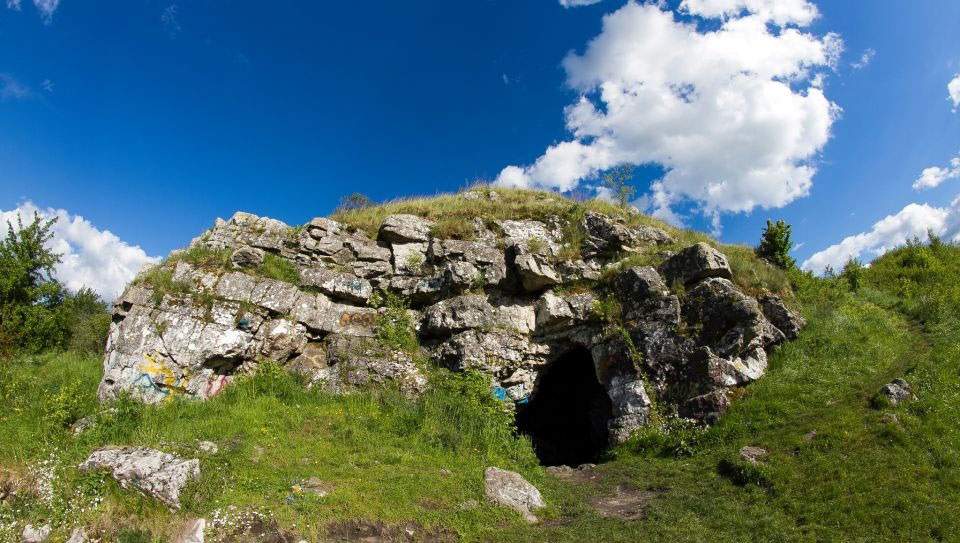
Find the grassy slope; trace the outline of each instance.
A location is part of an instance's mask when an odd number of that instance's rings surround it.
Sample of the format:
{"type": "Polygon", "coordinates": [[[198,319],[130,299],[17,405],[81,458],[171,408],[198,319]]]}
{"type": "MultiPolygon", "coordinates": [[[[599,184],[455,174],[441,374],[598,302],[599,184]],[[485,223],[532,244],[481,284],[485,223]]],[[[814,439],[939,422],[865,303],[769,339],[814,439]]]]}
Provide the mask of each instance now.
{"type": "Polygon", "coordinates": [[[449,376],[416,405],[389,393],[333,398],[306,391],[284,374],[268,370],[207,403],[171,403],[155,408],[121,403],[118,415],[105,417],[96,428],[75,439],[63,428],[71,419],[98,410],[94,397],[100,362],[67,354],[0,363],[0,465],[17,475],[53,454],[57,483],[51,500],[29,498],[0,503],[0,540],[16,540],[4,527],[14,518],[100,525],[114,532],[118,541],[164,541],[180,520],[235,503],[270,510],[282,523],[313,539],[333,520],[362,518],[398,522],[411,520],[456,531],[465,540],[506,541],[770,540],[955,540],[960,530],[960,326],[960,249],[911,247],[886,256],[865,272],[859,292],[849,293],[845,279],[817,280],[802,277],[799,297],[810,324],[799,339],[774,354],[768,375],[750,387],[721,423],[704,433],[680,429],[649,433],[615,450],[593,483],[568,483],[542,472],[525,441],[514,438],[479,380],[449,376]],[[202,457],[203,478],[186,492],[184,511],[174,514],[99,475],[79,475],[74,468],[93,448],[106,444],[144,444],[195,456],[194,441],[202,439],[217,441],[220,453],[202,457]],[[482,469],[489,464],[517,470],[541,488],[550,506],[539,526],[526,526],[514,514],[482,504],[482,469]],[[611,494],[618,485],[656,492],[641,519],[628,522],[600,517],[589,504],[593,498],[611,494]],[[919,400],[895,408],[871,406],[879,386],[900,375],[915,384],[919,400]],[[291,484],[314,475],[337,486],[323,499],[291,493],[291,484]],[[766,447],[772,454],[767,464],[755,468],[738,460],[737,451],[746,443],[766,447]],[[98,508],[87,506],[95,496],[103,496],[98,508]]]}

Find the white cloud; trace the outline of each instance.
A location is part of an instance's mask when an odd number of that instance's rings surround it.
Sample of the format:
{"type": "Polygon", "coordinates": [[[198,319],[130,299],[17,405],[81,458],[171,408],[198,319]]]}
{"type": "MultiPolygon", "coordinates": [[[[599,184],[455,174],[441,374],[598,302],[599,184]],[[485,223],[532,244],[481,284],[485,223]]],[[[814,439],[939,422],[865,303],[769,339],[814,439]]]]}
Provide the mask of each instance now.
{"type": "Polygon", "coordinates": [[[178,18],[178,6],[175,4],[171,4],[165,8],[161,14],[161,22],[166,30],[170,38],[175,38],[181,30],[178,18]]]}
{"type": "Polygon", "coordinates": [[[859,59],[850,65],[855,69],[862,69],[868,66],[876,55],[876,50],[869,48],[864,51],[859,59]]]}
{"type": "Polygon", "coordinates": [[[926,168],[922,171],[920,177],[913,183],[912,187],[916,190],[922,190],[936,187],[945,181],[951,179],[960,178],[960,155],[951,159],[949,166],[942,168],[937,166],[926,168]]]}
{"type": "Polygon", "coordinates": [[[126,243],[108,230],[99,230],[83,217],[69,214],[66,210],[49,208],[41,209],[28,201],[9,211],[0,211],[0,225],[5,229],[8,222],[16,226],[17,216],[21,217],[25,225],[32,220],[35,212],[46,218],[58,217],[53,230],[54,236],[49,245],[52,250],[62,255],[62,261],[55,269],[55,276],[70,289],[76,291],[83,287],[91,288],[107,300],[113,300],[145,264],[158,262],[158,258],[148,256],[142,248],[126,243]]]}
{"type": "Polygon", "coordinates": [[[585,6],[596,4],[603,0],[559,0],[560,5],[565,8],[585,6]]]}
{"type": "Polygon", "coordinates": [[[808,25],[819,16],[816,6],[807,0],[683,0],[680,5],[680,9],[694,15],[710,18],[729,18],[736,17],[746,14],[756,14],[766,20],[781,26],[792,24],[803,26],[808,25]]]}
{"type": "Polygon", "coordinates": [[[955,113],[960,107],[960,74],[957,74],[948,84],[948,91],[950,99],[953,103],[954,111],[955,113]]]}
{"type": "Polygon", "coordinates": [[[9,74],[0,73],[0,101],[17,100],[29,98],[31,94],[30,88],[9,74]]]}
{"type": "Polygon", "coordinates": [[[829,139],[830,130],[839,110],[810,80],[836,63],[843,43],[834,33],[818,37],[791,26],[810,23],[817,15],[816,7],[803,0],[686,0],[681,8],[692,15],[724,18],[717,27],[702,33],[695,22],[680,22],[674,13],[656,5],[631,2],[604,17],[602,32],[590,42],[582,54],[570,53],[563,62],[569,86],[582,95],[565,109],[566,125],[574,138],[551,146],[530,166],[504,168],[497,180],[498,184],[570,190],[602,170],[624,163],[661,165],[668,173],[653,185],[648,199],[657,215],[677,219],[670,208],[686,199],[699,202],[701,211],[718,222],[719,212],[748,211],[756,207],[779,207],[808,194],[816,168],[812,162],[829,139]]]}
{"type": "Polygon", "coordinates": [[[60,0],[33,0],[34,5],[40,13],[41,17],[47,22],[50,22],[54,13],[59,6],[60,0]]]}
{"type": "Polygon", "coordinates": [[[956,198],[949,207],[939,208],[924,204],[911,203],[894,215],[890,215],[875,223],[870,231],[847,237],[840,242],[816,253],[802,263],[802,267],[821,274],[828,265],[837,271],[851,258],[869,260],[916,237],[926,239],[929,230],[951,241],[960,241],[960,198],[956,198]]]}
{"type": "MultiPolygon", "coordinates": [[[[45,23],[51,23],[53,15],[59,6],[60,0],[33,0],[33,4],[38,11],[45,23]]],[[[22,0],[6,0],[6,5],[8,9],[20,11],[22,4],[22,0]]]]}

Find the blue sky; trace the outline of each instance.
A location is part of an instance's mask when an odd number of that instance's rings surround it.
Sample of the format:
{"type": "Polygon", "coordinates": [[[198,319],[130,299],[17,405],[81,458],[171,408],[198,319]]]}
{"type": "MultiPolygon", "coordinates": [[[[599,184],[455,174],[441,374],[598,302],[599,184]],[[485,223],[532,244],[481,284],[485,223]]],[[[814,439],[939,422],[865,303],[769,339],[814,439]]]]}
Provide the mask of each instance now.
{"type": "MultiPolygon", "coordinates": [[[[104,293],[149,257],[182,246],[219,217],[244,210],[296,224],[330,212],[344,194],[360,190],[376,200],[456,190],[479,178],[548,187],[567,173],[532,166],[559,142],[580,142],[589,148],[571,181],[591,187],[596,168],[621,158],[656,159],[668,163],[641,168],[636,180],[644,209],[701,229],[718,231],[723,241],[754,243],[766,218],[784,218],[794,224],[799,261],[837,244],[810,266],[832,263],[855,253],[867,259],[903,236],[927,227],[953,234],[953,201],[960,189],[950,161],[960,154],[960,113],[954,113],[947,85],[960,71],[960,3],[940,1],[689,0],[687,5],[642,6],[614,0],[567,8],[556,0],[507,1],[318,3],[314,2],[123,1],[23,0],[0,5],[0,210],[25,209],[26,202],[112,238],[90,241],[81,233],[61,232],[78,269],[97,261],[85,253],[100,250],[101,267],[123,251],[126,264],[106,280],[87,269],[80,277],[104,283],[104,293]],[[703,109],[704,130],[720,129],[712,148],[675,147],[691,133],[690,118],[667,115],[651,124],[648,103],[618,119],[600,93],[600,82],[639,83],[656,72],[667,85],[686,77],[694,82],[688,104],[711,96],[710,85],[725,73],[683,75],[683,68],[716,54],[720,66],[728,57],[682,32],[653,41],[655,23],[704,35],[752,16],[763,17],[770,42],[745,43],[741,55],[780,46],[791,31],[807,38],[795,48],[806,73],[772,77],[790,96],[745,108],[782,107],[775,122],[749,122],[733,133],[722,133],[724,110],[703,109]],[[601,136],[573,134],[599,122],[612,142],[613,158],[595,159],[601,136]],[[747,178],[760,168],[750,160],[773,160],[785,184],[747,178]],[[583,95],[594,110],[593,122],[577,124],[564,117],[583,95]],[[678,56],[660,67],[647,57],[639,73],[625,73],[658,46],[678,56]],[[715,169],[732,179],[720,192],[703,190],[715,169]],[[913,183],[931,166],[938,186],[916,191],[913,183]],[[810,172],[808,187],[797,190],[798,166],[810,172]],[[793,142],[797,127],[818,124],[818,129],[793,142]],[[650,186],[672,168],[677,170],[658,192],[650,186]],[[746,8],[720,15],[710,10],[725,4],[746,8]],[[509,165],[518,165],[519,178],[503,176],[509,165]]],[[[742,87],[718,82],[717,95],[736,97],[742,87]]]]}

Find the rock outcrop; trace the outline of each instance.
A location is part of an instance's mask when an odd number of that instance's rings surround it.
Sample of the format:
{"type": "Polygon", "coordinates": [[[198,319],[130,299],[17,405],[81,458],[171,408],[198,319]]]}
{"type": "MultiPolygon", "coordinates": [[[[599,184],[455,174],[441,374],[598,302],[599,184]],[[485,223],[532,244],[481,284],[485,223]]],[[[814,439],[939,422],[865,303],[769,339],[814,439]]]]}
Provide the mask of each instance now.
{"type": "Polygon", "coordinates": [[[180,509],[180,494],[184,486],[190,481],[199,477],[200,471],[198,459],[184,459],[157,450],[141,447],[126,447],[124,448],[105,448],[94,451],[78,468],[82,471],[87,471],[103,469],[109,470],[113,478],[124,488],[132,487],[162,502],[173,509],[180,509]]]}
{"type": "Polygon", "coordinates": [[[384,340],[383,326],[401,312],[420,344],[420,352],[453,371],[478,370],[489,374],[494,395],[518,404],[535,401],[541,374],[566,355],[579,348],[605,395],[599,416],[611,441],[620,442],[647,422],[652,402],[683,415],[712,421],[729,405],[728,390],[759,378],[767,366],[767,352],[778,343],[796,337],[804,322],[773,294],[755,300],[734,285],[726,256],[704,242],[672,252],[661,246],[677,243],[665,231],[592,212],[574,225],[557,216],[540,220],[475,221],[472,239],[439,239],[433,222],[413,215],[387,215],[374,238],[329,218],[318,218],[299,228],[245,213],[223,220],[157,268],[146,271],[116,301],[99,392],[104,401],[125,393],[152,404],[176,394],[204,400],[269,359],[305,376],[310,385],[341,394],[360,387],[390,384],[414,397],[428,386],[414,354],[384,340]],[[625,266],[620,261],[636,251],[666,257],[659,267],[625,266]],[[579,228],[577,257],[569,258],[570,228],[579,228]],[[403,300],[404,307],[385,307],[382,300],[403,300]]]}

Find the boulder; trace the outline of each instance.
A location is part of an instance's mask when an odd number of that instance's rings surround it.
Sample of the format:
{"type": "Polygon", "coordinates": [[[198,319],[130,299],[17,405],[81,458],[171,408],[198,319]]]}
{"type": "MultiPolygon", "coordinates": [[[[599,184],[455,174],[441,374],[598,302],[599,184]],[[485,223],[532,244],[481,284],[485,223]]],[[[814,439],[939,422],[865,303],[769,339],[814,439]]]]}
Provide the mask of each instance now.
{"type": "Polygon", "coordinates": [[[430,232],[433,225],[432,221],[414,215],[404,214],[388,215],[382,223],[379,230],[378,239],[381,241],[392,244],[400,243],[421,242],[427,242],[430,238],[430,232]]]}
{"type": "Polygon", "coordinates": [[[572,307],[565,299],[551,291],[547,291],[538,300],[536,306],[536,326],[538,330],[558,328],[570,325],[573,321],[574,315],[572,307]]]}
{"type": "Polygon", "coordinates": [[[806,324],[805,319],[797,313],[791,310],[787,307],[779,296],[772,294],[766,294],[757,299],[764,314],[770,321],[775,326],[782,331],[787,340],[792,340],[797,338],[799,333],[806,324]]]}
{"type": "Polygon", "coordinates": [[[610,436],[614,443],[624,443],[637,430],[647,424],[652,403],[646,391],[643,380],[627,376],[618,375],[613,378],[608,386],[607,391],[614,409],[613,417],[610,422],[610,436]]]}
{"type": "Polygon", "coordinates": [[[24,528],[21,534],[21,543],[45,543],[49,538],[53,528],[48,524],[36,526],[28,523],[24,528]]]}
{"type": "Polygon", "coordinates": [[[678,282],[684,285],[688,285],[709,278],[715,277],[729,279],[732,275],[726,256],[709,245],[701,242],[680,251],[662,264],[659,269],[669,285],[678,282]]]}
{"type": "Polygon", "coordinates": [[[396,243],[392,244],[394,272],[399,275],[423,275],[427,261],[428,244],[424,242],[413,242],[411,243],[396,243]]]}
{"type": "Polygon", "coordinates": [[[110,471],[113,478],[124,488],[132,487],[174,509],[180,509],[180,493],[187,483],[200,476],[199,459],[185,459],[153,449],[142,447],[124,447],[122,448],[105,448],[96,450],[78,467],[82,471],[106,469],[110,471]]]}
{"type": "Polygon", "coordinates": [[[545,507],[545,503],[539,491],[518,473],[489,466],[485,471],[485,495],[488,501],[495,504],[513,509],[522,515],[527,522],[532,523],[537,522],[537,518],[532,512],[536,510],[545,507]]]}
{"type": "Polygon", "coordinates": [[[913,394],[911,385],[903,379],[897,378],[882,387],[880,392],[887,400],[891,405],[895,406],[905,401],[915,399],[915,395],[913,394]]]}

